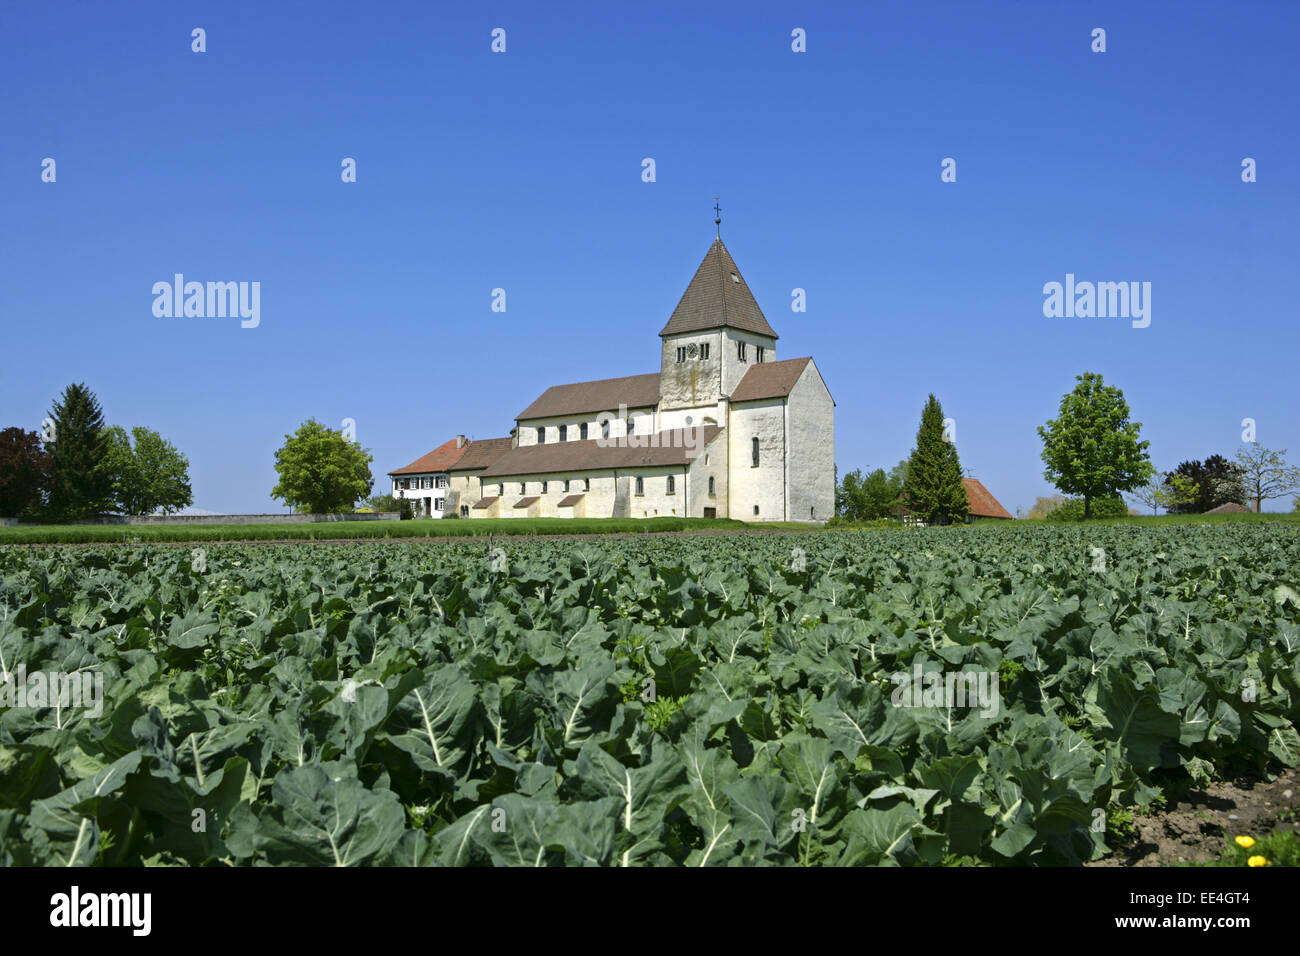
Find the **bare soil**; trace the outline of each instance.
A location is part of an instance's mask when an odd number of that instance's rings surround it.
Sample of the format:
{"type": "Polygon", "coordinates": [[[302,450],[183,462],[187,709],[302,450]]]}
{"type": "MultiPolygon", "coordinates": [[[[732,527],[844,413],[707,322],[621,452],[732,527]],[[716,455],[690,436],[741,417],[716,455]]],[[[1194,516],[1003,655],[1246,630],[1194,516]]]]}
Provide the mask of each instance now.
{"type": "Polygon", "coordinates": [[[1161,866],[1179,862],[1205,862],[1217,859],[1233,837],[1245,834],[1258,839],[1278,830],[1300,830],[1300,767],[1284,771],[1275,781],[1245,780],[1212,783],[1203,788],[1189,791],[1185,799],[1153,815],[1134,815],[1137,837],[1133,843],[1088,866],[1161,866]]]}

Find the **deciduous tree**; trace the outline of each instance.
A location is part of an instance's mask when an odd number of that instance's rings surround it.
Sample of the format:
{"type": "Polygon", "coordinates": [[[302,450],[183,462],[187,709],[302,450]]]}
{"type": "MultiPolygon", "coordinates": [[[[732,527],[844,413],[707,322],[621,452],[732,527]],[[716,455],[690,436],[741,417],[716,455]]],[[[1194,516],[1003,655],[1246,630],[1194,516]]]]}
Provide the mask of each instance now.
{"type": "Polygon", "coordinates": [[[43,505],[50,478],[52,458],[42,447],[38,433],[15,427],[9,427],[0,432],[0,516],[15,517],[36,514],[43,505]]]}
{"type": "Polygon", "coordinates": [[[357,443],[346,439],[340,431],[332,430],[313,419],[306,422],[292,435],[286,435],[285,445],[277,452],[275,467],[280,479],[270,495],[296,509],[314,513],[335,513],[351,511],[357,501],[369,495],[373,485],[373,477],[369,466],[374,457],[357,443]]]}
{"type": "Polygon", "coordinates": [[[130,436],[118,425],[109,429],[110,440],[107,461],[113,481],[113,503],[121,513],[133,515],[150,514],[160,510],[165,514],[179,510],[193,503],[188,471],[188,460],[156,431],[140,426],[133,428],[130,436]]]}
{"type": "Polygon", "coordinates": [[[1300,467],[1288,466],[1285,459],[1286,450],[1272,451],[1256,443],[1241,445],[1235,457],[1236,464],[1240,468],[1245,492],[1254,502],[1254,510],[1260,513],[1263,501],[1284,496],[1300,489],[1300,467]]]}
{"type": "Polygon", "coordinates": [[[1057,418],[1037,428],[1044,445],[1042,458],[1046,466],[1044,476],[1065,494],[1081,496],[1085,518],[1091,517],[1093,499],[1108,498],[1143,485],[1154,472],[1146,451],[1150,443],[1139,439],[1141,423],[1129,421],[1130,410],[1120,388],[1105,385],[1101,374],[1086,372],[1078,376],[1075,389],[1062,397],[1057,418]]]}

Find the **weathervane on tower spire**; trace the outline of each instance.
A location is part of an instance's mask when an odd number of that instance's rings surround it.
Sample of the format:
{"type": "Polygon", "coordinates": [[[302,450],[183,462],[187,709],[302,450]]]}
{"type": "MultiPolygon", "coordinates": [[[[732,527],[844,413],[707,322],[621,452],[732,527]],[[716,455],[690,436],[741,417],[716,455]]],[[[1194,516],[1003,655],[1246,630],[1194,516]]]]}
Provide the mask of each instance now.
{"type": "Polygon", "coordinates": [[[720,215],[721,210],[718,204],[719,196],[715,195],[715,204],[714,208],[715,214],[715,228],[717,231],[717,237],[720,241],[720,224],[721,220],[720,215]]]}

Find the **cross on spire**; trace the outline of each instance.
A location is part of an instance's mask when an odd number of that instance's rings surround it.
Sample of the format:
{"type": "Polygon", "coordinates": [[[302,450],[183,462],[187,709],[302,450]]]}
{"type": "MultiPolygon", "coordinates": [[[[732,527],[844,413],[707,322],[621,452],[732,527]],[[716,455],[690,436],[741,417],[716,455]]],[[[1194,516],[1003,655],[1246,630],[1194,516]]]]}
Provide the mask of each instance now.
{"type": "Polygon", "coordinates": [[[720,215],[721,211],[720,206],[717,201],[718,201],[720,197],[715,195],[715,206],[713,207],[715,212],[715,228],[717,231],[717,237],[720,241],[720,224],[721,220],[720,215]]]}

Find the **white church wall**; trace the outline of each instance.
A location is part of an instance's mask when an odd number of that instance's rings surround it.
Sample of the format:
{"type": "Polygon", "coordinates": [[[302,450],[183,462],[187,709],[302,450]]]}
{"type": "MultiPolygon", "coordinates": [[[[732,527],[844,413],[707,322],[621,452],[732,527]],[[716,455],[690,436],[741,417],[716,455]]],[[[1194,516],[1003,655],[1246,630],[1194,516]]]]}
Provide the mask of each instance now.
{"type": "Polygon", "coordinates": [[[813,362],[809,362],[788,396],[787,420],[789,456],[787,467],[787,494],[789,521],[824,521],[834,515],[834,403],[813,362]]]}
{"type": "Polygon", "coordinates": [[[729,517],[750,521],[784,521],[783,494],[785,486],[784,465],[785,447],[784,402],[781,398],[731,404],[729,418],[729,517]],[[759,439],[759,467],[752,466],[752,440],[759,439]],[[753,512],[756,504],[759,509],[758,513],[753,512]]]}

